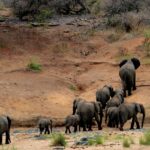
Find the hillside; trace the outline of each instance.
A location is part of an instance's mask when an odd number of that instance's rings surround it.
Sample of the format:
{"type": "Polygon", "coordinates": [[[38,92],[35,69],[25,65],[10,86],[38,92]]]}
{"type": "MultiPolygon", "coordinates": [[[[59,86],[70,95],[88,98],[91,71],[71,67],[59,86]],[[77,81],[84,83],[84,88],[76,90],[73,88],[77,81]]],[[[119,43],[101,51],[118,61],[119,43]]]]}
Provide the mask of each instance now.
{"type": "MultiPolygon", "coordinates": [[[[145,53],[141,47],[143,43],[144,39],[142,32],[137,32],[125,33],[121,31],[116,32],[114,29],[106,30],[96,25],[101,21],[96,18],[84,17],[60,18],[58,26],[49,25],[51,26],[34,27],[30,24],[14,24],[13,22],[9,24],[4,23],[0,24],[0,80],[0,114],[6,114],[10,115],[15,126],[31,126],[36,124],[37,119],[41,116],[47,116],[53,118],[58,126],[62,123],[65,116],[72,113],[72,102],[76,96],[82,97],[93,102],[95,99],[95,93],[98,88],[102,87],[106,84],[111,84],[115,88],[121,88],[121,82],[118,73],[119,69],[118,62],[124,58],[136,57],[140,58],[142,65],[137,71],[137,89],[132,96],[126,98],[126,101],[140,102],[145,105],[147,112],[146,118],[150,118],[149,109],[150,107],[149,102],[150,78],[149,74],[150,70],[150,58],[145,57],[145,53]],[[28,71],[27,66],[31,61],[42,65],[42,69],[40,72],[28,71]],[[64,24],[60,24],[63,20],[64,24]]],[[[52,24],[57,24],[54,20],[52,24]]]]}

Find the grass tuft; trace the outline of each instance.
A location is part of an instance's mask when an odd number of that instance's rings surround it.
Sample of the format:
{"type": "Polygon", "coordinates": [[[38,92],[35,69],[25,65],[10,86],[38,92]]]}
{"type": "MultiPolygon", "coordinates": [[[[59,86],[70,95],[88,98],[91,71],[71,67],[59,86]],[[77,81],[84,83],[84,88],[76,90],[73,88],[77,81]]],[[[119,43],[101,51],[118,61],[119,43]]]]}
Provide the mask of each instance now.
{"type": "Polygon", "coordinates": [[[124,138],[123,143],[123,147],[128,148],[129,148],[131,144],[129,139],[128,138],[124,138]]]}
{"type": "Polygon", "coordinates": [[[31,62],[27,65],[27,69],[33,71],[41,71],[42,69],[42,65],[38,63],[35,61],[31,60],[31,62]]]}
{"type": "Polygon", "coordinates": [[[59,133],[60,134],[53,134],[52,137],[52,146],[64,146],[65,147],[67,143],[65,138],[64,135],[59,133]]]}
{"type": "Polygon", "coordinates": [[[139,139],[139,143],[142,145],[150,145],[150,131],[148,131],[148,132],[144,134],[144,136],[139,139]]]}

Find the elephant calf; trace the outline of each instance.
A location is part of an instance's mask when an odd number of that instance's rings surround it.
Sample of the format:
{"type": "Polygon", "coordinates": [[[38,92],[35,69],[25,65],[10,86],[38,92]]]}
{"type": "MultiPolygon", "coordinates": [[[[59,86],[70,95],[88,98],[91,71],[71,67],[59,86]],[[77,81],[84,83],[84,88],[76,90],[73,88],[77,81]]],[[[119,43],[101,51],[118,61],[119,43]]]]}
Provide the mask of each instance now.
{"type": "Polygon", "coordinates": [[[108,127],[114,127],[118,128],[119,122],[119,108],[117,107],[110,107],[106,110],[106,114],[105,123],[106,123],[108,127]],[[108,119],[108,125],[107,122],[107,117],[108,119]]]}
{"type": "Polygon", "coordinates": [[[116,90],[115,93],[115,95],[108,101],[106,105],[106,109],[110,107],[117,107],[123,103],[124,103],[123,90],[116,90]]]}
{"type": "Polygon", "coordinates": [[[41,118],[38,122],[39,130],[40,130],[40,134],[42,134],[44,130],[44,134],[48,133],[49,135],[51,130],[51,134],[52,132],[52,120],[50,119],[45,118],[41,118]]]}
{"type": "Polygon", "coordinates": [[[11,119],[7,116],[0,116],[0,145],[2,145],[2,137],[3,133],[6,133],[6,142],[4,143],[8,144],[11,143],[10,136],[10,131],[11,123],[11,119]]]}
{"type": "MultiPolygon", "coordinates": [[[[68,130],[70,134],[71,132],[70,127],[73,126],[74,128],[74,132],[78,131],[77,130],[78,125],[79,127],[80,117],[80,116],[76,114],[74,115],[70,115],[66,117],[65,122],[65,128],[66,126],[65,134],[66,132],[66,135],[68,130]]],[[[79,129],[80,131],[80,126],[79,129]]]]}

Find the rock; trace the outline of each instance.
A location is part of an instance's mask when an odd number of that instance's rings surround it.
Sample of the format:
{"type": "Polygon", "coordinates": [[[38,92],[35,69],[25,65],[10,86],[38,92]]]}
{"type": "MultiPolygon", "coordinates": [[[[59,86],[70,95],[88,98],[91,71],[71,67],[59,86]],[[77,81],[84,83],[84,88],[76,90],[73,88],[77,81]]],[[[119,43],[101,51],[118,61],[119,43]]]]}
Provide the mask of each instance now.
{"type": "Polygon", "coordinates": [[[62,146],[57,146],[52,148],[54,149],[52,150],[64,150],[64,147],[62,146]]]}

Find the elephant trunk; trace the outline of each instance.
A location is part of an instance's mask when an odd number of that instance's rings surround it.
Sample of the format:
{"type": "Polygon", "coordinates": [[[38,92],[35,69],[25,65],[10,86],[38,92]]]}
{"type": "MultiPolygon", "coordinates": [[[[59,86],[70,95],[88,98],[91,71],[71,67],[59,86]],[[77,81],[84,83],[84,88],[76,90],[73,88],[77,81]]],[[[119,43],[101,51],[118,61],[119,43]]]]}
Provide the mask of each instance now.
{"type": "Polygon", "coordinates": [[[142,119],[141,128],[143,128],[145,117],[145,109],[143,105],[141,105],[141,112],[143,115],[142,119]]]}
{"type": "Polygon", "coordinates": [[[75,115],[76,109],[76,107],[73,107],[73,115],[75,115]]]}

